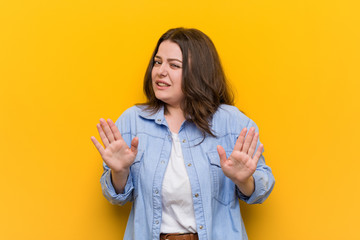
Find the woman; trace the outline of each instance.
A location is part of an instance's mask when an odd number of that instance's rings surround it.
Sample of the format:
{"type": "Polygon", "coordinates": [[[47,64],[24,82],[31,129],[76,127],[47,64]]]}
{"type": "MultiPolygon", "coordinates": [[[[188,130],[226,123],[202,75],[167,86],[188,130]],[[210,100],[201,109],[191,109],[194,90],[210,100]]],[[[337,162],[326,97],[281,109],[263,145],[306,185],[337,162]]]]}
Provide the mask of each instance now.
{"type": "Polygon", "coordinates": [[[175,239],[198,239],[202,240],[237,239],[248,239],[240,213],[238,198],[250,204],[263,202],[269,195],[274,185],[274,178],[270,169],[265,163],[262,155],[263,145],[258,141],[259,136],[256,124],[233,106],[233,101],[215,48],[211,40],[201,31],[194,29],[175,28],[166,32],[159,40],[149,63],[144,80],[144,91],[148,100],[145,104],[137,105],[125,111],[115,124],[110,120],[101,119],[97,127],[105,148],[92,136],[92,140],[104,160],[104,172],[101,178],[102,192],[111,203],[122,205],[129,201],[134,203],[129,217],[124,239],[175,239]]]}

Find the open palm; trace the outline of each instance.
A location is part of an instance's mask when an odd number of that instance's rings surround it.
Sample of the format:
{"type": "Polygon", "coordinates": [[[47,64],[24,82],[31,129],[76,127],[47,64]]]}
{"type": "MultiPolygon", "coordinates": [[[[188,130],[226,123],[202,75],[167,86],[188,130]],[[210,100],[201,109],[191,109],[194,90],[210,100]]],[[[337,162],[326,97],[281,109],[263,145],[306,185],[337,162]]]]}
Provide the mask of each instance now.
{"type": "Polygon", "coordinates": [[[122,137],[119,130],[113,122],[113,121],[109,119],[106,122],[104,119],[100,119],[100,124],[97,124],[97,128],[101,139],[103,144],[104,144],[105,148],[99,143],[95,137],[91,137],[91,139],[107,166],[111,168],[111,170],[115,172],[128,171],[136,156],[137,152],[138,142],[138,138],[136,137],[132,140],[130,149],[122,137]]]}
{"type": "Polygon", "coordinates": [[[221,167],[225,175],[235,182],[244,183],[252,176],[256,169],[258,161],[261,155],[263,149],[263,145],[261,143],[255,154],[255,151],[259,135],[258,133],[255,133],[255,128],[251,127],[248,134],[246,137],[247,129],[243,128],[235,144],[233,151],[229,157],[229,158],[226,157],[226,153],[222,146],[219,145],[217,148],[220,160],[221,167]]]}

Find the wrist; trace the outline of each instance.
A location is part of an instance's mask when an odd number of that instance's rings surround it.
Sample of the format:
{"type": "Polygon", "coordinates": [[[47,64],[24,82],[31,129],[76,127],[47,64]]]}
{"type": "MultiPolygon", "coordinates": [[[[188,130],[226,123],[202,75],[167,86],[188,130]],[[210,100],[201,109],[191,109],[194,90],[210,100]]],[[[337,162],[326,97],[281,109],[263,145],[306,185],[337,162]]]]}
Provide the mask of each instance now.
{"type": "Polygon", "coordinates": [[[237,186],[246,186],[254,182],[254,179],[252,175],[246,179],[241,179],[237,178],[232,180],[237,186]]]}
{"type": "Polygon", "coordinates": [[[246,196],[248,197],[251,196],[255,189],[255,181],[253,177],[254,176],[250,176],[250,177],[244,180],[240,181],[234,181],[234,182],[240,191],[242,193],[246,196]]]}
{"type": "Polygon", "coordinates": [[[113,179],[120,179],[127,178],[130,172],[130,168],[125,169],[115,170],[111,169],[111,175],[113,179]]]}
{"type": "Polygon", "coordinates": [[[126,167],[128,168],[123,168],[115,169],[111,168],[111,170],[112,174],[116,175],[120,175],[129,174],[130,170],[130,167],[126,167]]]}
{"type": "Polygon", "coordinates": [[[124,190],[128,177],[129,177],[130,169],[126,170],[116,171],[110,170],[111,180],[117,194],[122,193],[124,190]]]}

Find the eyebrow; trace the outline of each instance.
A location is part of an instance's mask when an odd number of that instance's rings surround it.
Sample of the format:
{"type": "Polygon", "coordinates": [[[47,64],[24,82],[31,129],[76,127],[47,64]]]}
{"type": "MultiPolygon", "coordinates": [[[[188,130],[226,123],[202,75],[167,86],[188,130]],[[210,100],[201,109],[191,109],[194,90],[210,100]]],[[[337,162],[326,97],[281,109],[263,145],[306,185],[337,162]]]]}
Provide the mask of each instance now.
{"type": "MultiPolygon", "coordinates": [[[[181,63],[182,63],[182,61],[178,59],[174,58],[168,58],[167,61],[177,61],[181,63]]],[[[156,56],[153,58],[157,58],[162,59],[160,56],[156,56]]]]}

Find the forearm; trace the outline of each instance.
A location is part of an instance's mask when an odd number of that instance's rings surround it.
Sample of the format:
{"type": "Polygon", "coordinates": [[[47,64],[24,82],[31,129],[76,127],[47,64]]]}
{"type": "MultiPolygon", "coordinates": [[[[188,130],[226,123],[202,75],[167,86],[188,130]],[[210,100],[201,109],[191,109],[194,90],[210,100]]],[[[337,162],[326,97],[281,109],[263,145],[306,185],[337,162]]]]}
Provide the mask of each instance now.
{"type": "Polygon", "coordinates": [[[129,174],[129,172],[131,171],[127,170],[116,172],[111,170],[111,180],[114,188],[117,194],[123,193],[125,187],[129,174]]]}

